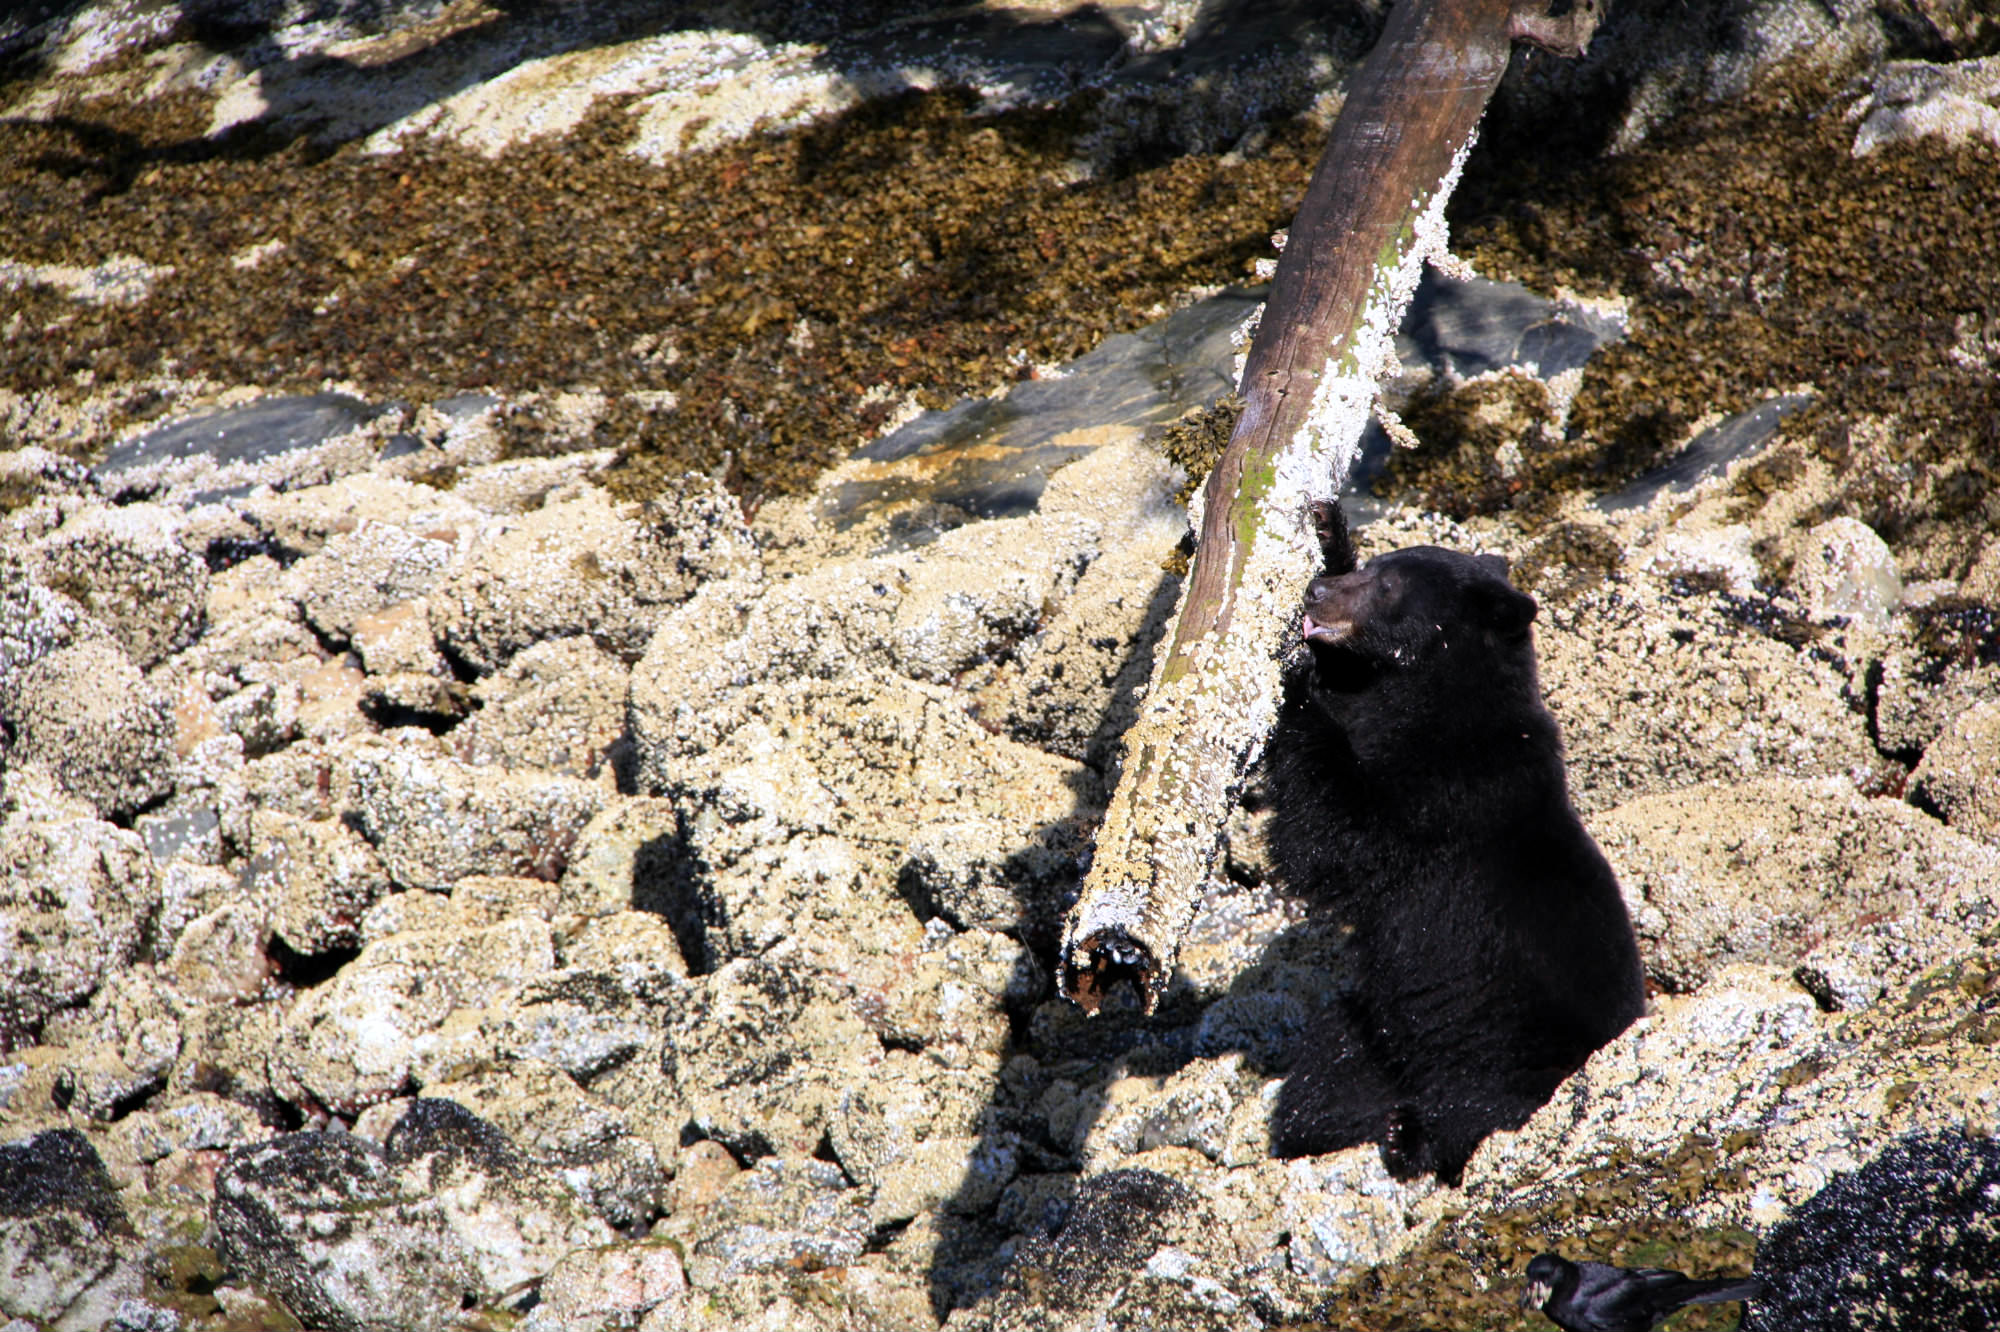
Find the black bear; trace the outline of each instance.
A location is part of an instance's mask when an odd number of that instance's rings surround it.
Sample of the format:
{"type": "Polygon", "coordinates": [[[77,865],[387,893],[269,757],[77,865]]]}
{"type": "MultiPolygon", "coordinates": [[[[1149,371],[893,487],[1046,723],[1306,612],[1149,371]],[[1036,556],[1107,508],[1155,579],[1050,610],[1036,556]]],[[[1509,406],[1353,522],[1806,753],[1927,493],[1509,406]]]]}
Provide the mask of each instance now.
{"type": "Polygon", "coordinates": [[[1347,926],[1359,974],[1351,991],[1314,1021],[1278,1099],[1272,1130],[1274,1152],[1293,1157],[1378,1141],[1389,1170],[1402,1179],[1430,1172],[1452,1184],[1488,1132],[1522,1125],[1564,1078],[1644,1011],[1643,977],[1633,932],[1614,875],[1569,802],[1558,728],[1541,701],[1531,634],[1537,603],[1508,583],[1505,560],[1424,546],[1394,551],[1357,569],[1343,514],[1329,503],[1313,510],[1327,569],[1307,586],[1302,627],[1305,651],[1293,661],[1267,756],[1272,861],[1284,885],[1347,926]]]}

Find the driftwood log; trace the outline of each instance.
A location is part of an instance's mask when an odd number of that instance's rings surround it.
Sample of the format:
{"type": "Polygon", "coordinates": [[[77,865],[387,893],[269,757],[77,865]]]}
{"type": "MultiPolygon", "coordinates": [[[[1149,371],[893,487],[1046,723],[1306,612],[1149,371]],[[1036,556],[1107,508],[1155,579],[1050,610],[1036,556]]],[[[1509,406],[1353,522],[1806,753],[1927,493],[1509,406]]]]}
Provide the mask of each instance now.
{"type": "Polygon", "coordinates": [[[1596,5],[1583,0],[1559,18],[1518,0],[1396,0],[1379,40],[1355,76],[1283,250],[1239,388],[1243,413],[1201,496],[1197,549],[1176,620],[1127,743],[1127,762],[1099,833],[1092,869],[1065,926],[1060,981],[1067,996],[1094,1013],[1117,981],[1132,980],[1149,1011],[1165,987],[1234,800],[1276,717],[1281,654],[1290,641],[1302,587],[1317,570],[1310,504],[1336,497],[1352,467],[1393,339],[1426,259],[1443,253],[1444,209],[1517,38],[1566,54],[1580,53],[1597,23],[1596,5]]]}

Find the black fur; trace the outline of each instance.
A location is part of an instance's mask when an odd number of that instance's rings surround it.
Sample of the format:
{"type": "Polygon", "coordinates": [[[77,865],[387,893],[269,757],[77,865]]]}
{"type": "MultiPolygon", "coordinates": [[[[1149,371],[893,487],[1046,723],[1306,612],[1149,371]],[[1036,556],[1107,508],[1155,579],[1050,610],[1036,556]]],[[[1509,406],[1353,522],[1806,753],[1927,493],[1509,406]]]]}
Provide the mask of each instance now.
{"type": "Polygon", "coordinates": [[[1536,603],[1507,583],[1505,561],[1423,546],[1383,555],[1356,571],[1340,511],[1329,504],[1314,511],[1329,572],[1310,583],[1305,598],[1307,651],[1291,670],[1268,758],[1273,860],[1285,885],[1352,927],[1359,974],[1355,990],[1314,1022],[1279,1098],[1272,1128],[1279,1156],[1315,1154],[1374,1140],[1399,1178],[1433,1172],[1454,1183],[1475,1147],[1493,1129],[1519,1127],[1570,1072],[1644,1010],[1643,979],[1632,929],[1613,875],[1569,803],[1558,730],[1540,699],[1530,628],[1536,603]]]}

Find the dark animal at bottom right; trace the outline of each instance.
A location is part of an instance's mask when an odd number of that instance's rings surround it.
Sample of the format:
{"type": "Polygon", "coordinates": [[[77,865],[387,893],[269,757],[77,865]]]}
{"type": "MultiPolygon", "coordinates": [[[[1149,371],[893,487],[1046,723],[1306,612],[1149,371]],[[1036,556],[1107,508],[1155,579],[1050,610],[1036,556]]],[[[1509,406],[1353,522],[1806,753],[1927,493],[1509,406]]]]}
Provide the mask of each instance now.
{"type": "Polygon", "coordinates": [[[1649,1332],[1668,1316],[1687,1305],[1751,1300],[1762,1294],[1762,1282],[1755,1277],[1698,1279],[1665,1269],[1620,1267],[1592,1262],[1573,1262],[1546,1252],[1529,1262],[1521,1306],[1537,1308],[1566,1332],[1649,1332]]]}
{"type": "Polygon", "coordinates": [[[1454,1185],[1477,1144],[1493,1130],[1518,1128],[1572,1071],[1644,1012],[1643,974],[1631,924],[1613,873],[1570,804],[1558,728],[1541,700],[1531,634],[1537,603],[1507,582],[1505,560],[1422,546],[1393,552],[1357,568],[1344,517],[1335,503],[1313,509],[1326,571],[1307,586],[1301,630],[1305,649],[1290,666],[1265,768],[1273,815],[1268,842],[1280,883],[1348,927],[1358,970],[1351,991],[1314,1019],[1273,1112],[1273,1152],[1307,1156],[1376,1141],[1390,1172],[1404,1179],[1429,1172],[1454,1185]]]}

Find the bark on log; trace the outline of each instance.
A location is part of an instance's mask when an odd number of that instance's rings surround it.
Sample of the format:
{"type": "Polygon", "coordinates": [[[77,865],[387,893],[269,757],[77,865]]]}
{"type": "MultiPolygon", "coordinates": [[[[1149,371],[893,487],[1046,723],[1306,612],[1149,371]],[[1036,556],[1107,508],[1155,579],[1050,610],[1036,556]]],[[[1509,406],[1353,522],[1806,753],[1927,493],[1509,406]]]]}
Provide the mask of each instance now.
{"type": "Polygon", "coordinates": [[[1065,928],[1060,982],[1067,996],[1094,1013],[1114,982],[1133,979],[1149,1011],[1165,987],[1232,802],[1275,720],[1281,655],[1289,643],[1302,587],[1316,571],[1318,550],[1307,508],[1314,501],[1335,498],[1351,469],[1393,338],[1426,259],[1445,245],[1443,212],[1516,37],[1565,53],[1579,53],[1595,26],[1597,9],[1587,0],[1556,19],[1516,0],[1396,0],[1377,44],[1356,74],[1281,255],[1239,391],[1245,405],[1229,444],[1203,489],[1196,555],[1168,647],[1157,663],[1142,713],[1127,736],[1127,764],[1102,825],[1091,871],[1065,928]]]}

